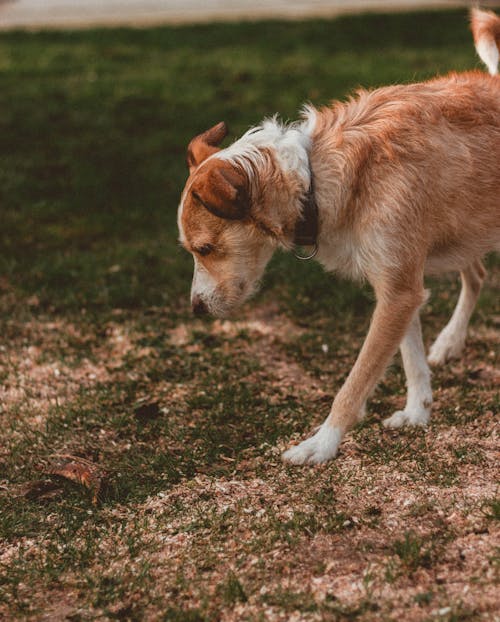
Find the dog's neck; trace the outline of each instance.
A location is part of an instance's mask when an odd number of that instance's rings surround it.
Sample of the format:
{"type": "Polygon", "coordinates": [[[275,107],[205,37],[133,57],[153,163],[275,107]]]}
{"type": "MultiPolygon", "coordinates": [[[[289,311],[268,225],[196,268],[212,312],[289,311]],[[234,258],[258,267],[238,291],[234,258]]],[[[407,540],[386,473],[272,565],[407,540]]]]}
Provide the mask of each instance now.
{"type": "Polygon", "coordinates": [[[316,254],[318,237],[318,208],[315,197],[314,182],[310,159],[312,124],[307,117],[307,113],[304,121],[284,129],[283,137],[276,146],[276,153],[279,164],[284,172],[298,176],[302,181],[302,187],[299,191],[299,199],[301,210],[295,224],[293,242],[294,246],[310,246],[315,248],[312,254],[306,256],[296,255],[300,258],[310,258],[316,254]]]}
{"type": "Polygon", "coordinates": [[[316,249],[309,256],[295,255],[299,258],[306,259],[312,258],[316,254],[318,242],[318,208],[315,196],[314,180],[311,168],[310,171],[310,184],[302,203],[303,208],[301,218],[298,219],[295,227],[294,246],[311,246],[316,249]]]}

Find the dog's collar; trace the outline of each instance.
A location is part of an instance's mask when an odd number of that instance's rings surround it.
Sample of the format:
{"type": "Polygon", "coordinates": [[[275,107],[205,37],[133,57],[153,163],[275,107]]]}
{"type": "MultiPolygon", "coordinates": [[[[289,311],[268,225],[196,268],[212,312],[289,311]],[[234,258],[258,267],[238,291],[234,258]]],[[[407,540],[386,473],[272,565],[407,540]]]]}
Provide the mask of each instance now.
{"type": "Polygon", "coordinates": [[[317,254],[318,248],[317,238],[318,234],[318,207],[315,198],[313,175],[310,167],[310,186],[303,200],[302,205],[303,209],[301,218],[296,222],[295,233],[293,242],[295,247],[312,246],[313,248],[312,252],[306,256],[298,254],[295,249],[294,254],[297,259],[306,260],[311,259],[317,254]]]}

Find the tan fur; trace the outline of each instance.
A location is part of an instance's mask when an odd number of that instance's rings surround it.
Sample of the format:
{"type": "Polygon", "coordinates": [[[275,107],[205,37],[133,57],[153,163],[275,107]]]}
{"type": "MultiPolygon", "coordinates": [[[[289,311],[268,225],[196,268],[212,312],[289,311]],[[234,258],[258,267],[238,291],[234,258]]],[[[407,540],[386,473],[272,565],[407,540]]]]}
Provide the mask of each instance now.
{"type": "Polygon", "coordinates": [[[249,201],[248,179],[244,171],[231,165],[230,163],[214,160],[205,166],[203,174],[196,176],[191,186],[190,200],[201,204],[211,213],[221,218],[231,220],[242,220],[248,215],[249,201]]]}
{"type": "Polygon", "coordinates": [[[198,164],[219,150],[217,146],[219,145],[226,136],[228,131],[225,123],[221,122],[200,135],[195,137],[188,146],[187,151],[187,163],[191,173],[195,169],[198,164]]]}
{"type": "MultiPolygon", "coordinates": [[[[413,379],[423,387],[421,409],[429,412],[431,398],[426,396],[429,374],[423,362],[418,310],[426,299],[423,281],[425,273],[461,270],[465,291],[456,313],[435,352],[434,362],[442,362],[448,355],[443,340],[462,340],[485,274],[480,258],[493,249],[500,249],[500,78],[477,71],[449,75],[422,83],[359,91],[351,100],[308,113],[315,115],[308,157],[313,175],[319,215],[318,260],[328,269],[356,279],[367,279],[373,286],[377,300],[368,335],[351,372],[335,399],[326,426],[344,433],[359,420],[366,401],[406,334],[411,335],[405,343],[404,359],[413,379]]],[[[208,269],[219,274],[233,273],[237,264],[240,282],[215,275],[207,286],[207,311],[218,312],[210,297],[219,302],[223,288],[232,303],[224,306],[224,313],[242,301],[253,288],[277,244],[290,249],[306,186],[297,172],[281,170],[271,149],[252,161],[244,174],[239,163],[210,150],[208,161],[202,150],[185,189],[180,217],[181,231],[189,250],[207,239],[219,249],[220,257],[197,259],[213,263],[208,269]],[[225,195],[210,181],[214,171],[229,167],[247,178],[248,207],[238,223],[215,217],[192,199],[192,188],[208,200],[215,192],[223,202],[225,195]]],[[[285,456],[294,463],[319,462],[335,455],[318,449],[312,438],[285,456]]],[[[500,20],[492,14],[473,15],[472,26],[474,37],[483,35],[485,27],[498,38],[500,20]]],[[[413,424],[424,424],[423,416],[413,424]]]]}

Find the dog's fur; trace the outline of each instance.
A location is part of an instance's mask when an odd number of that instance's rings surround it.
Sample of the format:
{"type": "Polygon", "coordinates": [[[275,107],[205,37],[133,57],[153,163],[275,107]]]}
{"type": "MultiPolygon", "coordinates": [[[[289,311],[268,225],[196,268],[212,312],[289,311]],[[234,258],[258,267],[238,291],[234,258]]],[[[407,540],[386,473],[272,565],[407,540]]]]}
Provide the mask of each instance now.
{"type": "Polygon", "coordinates": [[[428,424],[432,400],[429,370],[425,356],[418,311],[427,298],[423,283],[424,273],[460,270],[463,286],[454,314],[431,348],[428,361],[436,365],[459,355],[464,345],[468,323],[486,274],[480,259],[489,251],[500,250],[500,79],[496,74],[499,56],[500,20],[494,13],[474,10],[471,19],[476,49],[492,75],[477,71],[449,75],[425,82],[358,92],[351,100],[318,110],[309,105],[304,109],[302,122],[284,126],[274,118],[251,130],[226,149],[217,148],[227,133],[223,122],[192,140],[187,151],[190,174],[177,212],[181,243],[194,255],[195,268],[192,289],[193,310],[225,316],[252,293],[276,247],[292,249],[295,228],[313,174],[319,217],[318,258],[325,268],[355,279],[367,279],[373,286],[377,300],[368,335],[351,372],[334,400],[329,417],[312,437],[284,452],[284,459],[294,464],[319,463],[334,457],[344,433],[364,416],[366,401],[399,345],[409,388],[406,406],[384,422],[387,427],[428,424]]]}

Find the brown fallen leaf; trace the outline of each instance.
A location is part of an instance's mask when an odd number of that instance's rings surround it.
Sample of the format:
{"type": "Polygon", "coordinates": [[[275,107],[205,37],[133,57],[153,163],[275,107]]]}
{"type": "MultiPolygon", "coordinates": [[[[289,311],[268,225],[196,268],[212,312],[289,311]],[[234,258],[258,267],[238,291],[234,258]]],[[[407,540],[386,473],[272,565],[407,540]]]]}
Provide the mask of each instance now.
{"type": "Polygon", "coordinates": [[[83,458],[75,456],[63,454],[55,454],[49,458],[57,460],[52,465],[45,469],[44,473],[61,477],[84,486],[92,492],[92,504],[97,504],[98,497],[105,474],[103,470],[96,464],[83,458]]]}
{"type": "Polygon", "coordinates": [[[150,420],[153,420],[159,417],[161,413],[160,407],[158,402],[152,402],[150,403],[144,403],[137,405],[134,411],[135,418],[141,422],[145,423],[150,420]]]}

